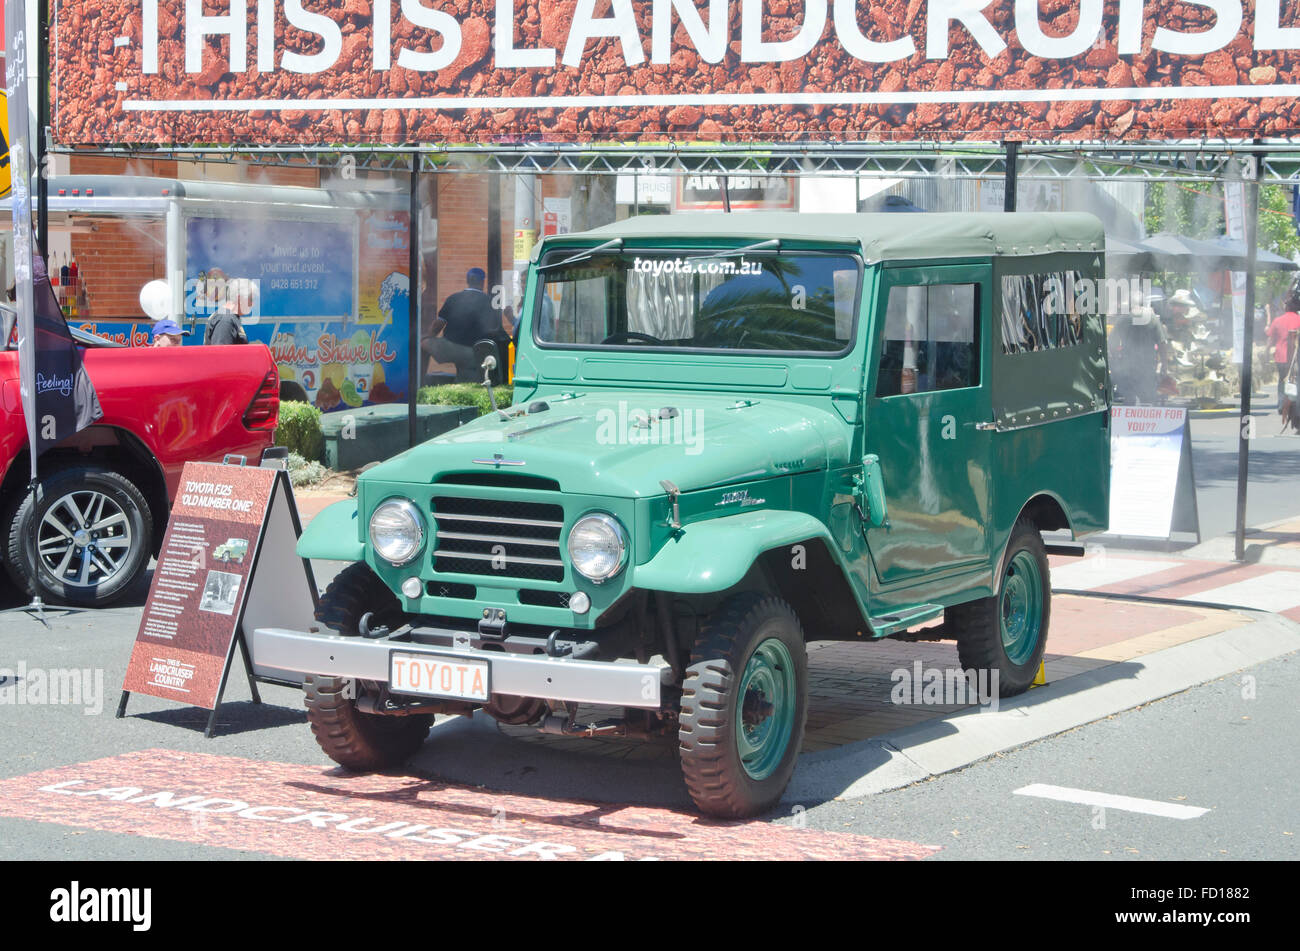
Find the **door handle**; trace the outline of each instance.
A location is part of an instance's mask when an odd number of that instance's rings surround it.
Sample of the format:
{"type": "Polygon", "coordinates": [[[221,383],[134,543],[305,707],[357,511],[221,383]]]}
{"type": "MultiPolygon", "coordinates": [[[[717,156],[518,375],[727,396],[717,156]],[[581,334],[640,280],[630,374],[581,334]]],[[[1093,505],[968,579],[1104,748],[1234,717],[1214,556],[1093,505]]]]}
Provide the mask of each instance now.
{"type": "Polygon", "coordinates": [[[975,429],[982,431],[996,431],[998,427],[996,422],[987,421],[989,422],[979,422],[975,424],[975,429]]]}

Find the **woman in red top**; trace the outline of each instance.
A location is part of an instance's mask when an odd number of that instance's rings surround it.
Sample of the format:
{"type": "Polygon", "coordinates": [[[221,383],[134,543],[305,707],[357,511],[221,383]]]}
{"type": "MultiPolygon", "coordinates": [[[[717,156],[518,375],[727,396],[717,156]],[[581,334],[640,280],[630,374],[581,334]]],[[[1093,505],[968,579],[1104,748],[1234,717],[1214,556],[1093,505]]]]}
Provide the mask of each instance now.
{"type": "Polygon", "coordinates": [[[1292,287],[1283,299],[1284,312],[1272,321],[1267,328],[1267,334],[1274,347],[1274,362],[1278,375],[1277,392],[1279,407],[1284,397],[1284,388],[1287,368],[1290,356],[1287,346],[1288,332],[1295,330],[1300,331],[1300,294],[1300,290],[1292,287]]]}

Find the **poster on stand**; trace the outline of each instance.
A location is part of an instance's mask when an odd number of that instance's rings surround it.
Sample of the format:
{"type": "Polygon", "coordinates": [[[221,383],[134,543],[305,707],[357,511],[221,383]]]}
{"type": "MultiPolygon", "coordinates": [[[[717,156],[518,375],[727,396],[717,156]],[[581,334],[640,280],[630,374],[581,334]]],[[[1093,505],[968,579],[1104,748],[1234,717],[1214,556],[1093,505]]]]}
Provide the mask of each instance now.
{"type": "Polygon", "coordinates": [[[1116,406],[1111,408],[1111,466],[1109,535],[1168,539],[1173,532],[1189,532],[1199,534],[1187,409],[1153,406],[1116,406]]]}
{"type": "MultiPolygon", "coordinates": [[[[219,705],[236,647],[248,624],[305,624],[313,615],[317,594],[309,563],[293,555],[300,526],[286,471],[277,469],[191,462],[184,467],[123,684],[126,694],[143,694],[210,710],[219,705]]],[[[291,682],[279,671],[250,671],[275,682],[291,682]]]]}

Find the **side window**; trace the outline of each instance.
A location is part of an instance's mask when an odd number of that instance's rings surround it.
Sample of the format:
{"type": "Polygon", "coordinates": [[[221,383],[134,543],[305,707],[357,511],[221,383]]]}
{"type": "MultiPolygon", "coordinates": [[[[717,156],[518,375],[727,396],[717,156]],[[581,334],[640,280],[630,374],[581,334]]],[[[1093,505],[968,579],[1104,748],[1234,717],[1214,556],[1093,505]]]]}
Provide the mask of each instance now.
{"type": "Polygon", "coordinates": [[[1003,276],[1001,280],[1002,301],[1001,314],[1002,353],[1009,354],[1071,346],[1080,342],[1082,334],[1082,322],[1080,297],[1088,292],[1088,284],[1077,271],[1059,271],[1046,273],[1003,276]]]}
{"type": "Polygon", "coordinates": [[[976,284],[935,284],[931,285],[896,286],[890,289],[885,320],[884,334],[875,395],[882,397],[975,386],[979,384],[979,360],[978,294],[976,284]]]}

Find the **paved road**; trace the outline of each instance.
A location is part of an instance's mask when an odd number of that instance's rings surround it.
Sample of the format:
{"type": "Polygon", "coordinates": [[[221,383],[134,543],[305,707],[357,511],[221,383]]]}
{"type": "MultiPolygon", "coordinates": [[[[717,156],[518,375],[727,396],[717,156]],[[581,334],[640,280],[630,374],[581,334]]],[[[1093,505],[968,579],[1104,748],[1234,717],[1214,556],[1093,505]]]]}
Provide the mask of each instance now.
{"type": "MultiPolygon", "coordinates": [[[[1265,415],[1255,416],[1256,437],[1250,444],[1247,520],[1249,526],[1258,526],[1300,514],[1300,437],[1278,435],[1280,426],[1273,400],[1256,406],[1265,415]]],[[[1221,418],[1191,420],[1193,456],[1202,539],[1235,531],[1239,417],[1234,413],[1221,418]]]]}
{"type": "MultiPolygon", "coordinates": [[[[805,822],[808,828],[889,836],[943,847],[935,859],[1072,859],[1243,860],[1300,858],[1300,759],[1293,754],[1300,723],[1295,697],[1300,689],[1300,654],[1290,654],[1188,691],[986,760],[913,786],[860,799],[818,805],[781,822],[805,822]],[[1036,783],[1210,810],[1197,818],[1180,819],[1015,794],[1036,783]]],[[[1222,882],[1174,884],[1232,884],[1230,874],[1222,882]]]]}

